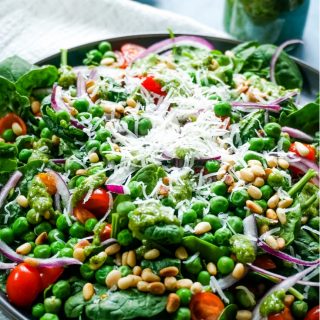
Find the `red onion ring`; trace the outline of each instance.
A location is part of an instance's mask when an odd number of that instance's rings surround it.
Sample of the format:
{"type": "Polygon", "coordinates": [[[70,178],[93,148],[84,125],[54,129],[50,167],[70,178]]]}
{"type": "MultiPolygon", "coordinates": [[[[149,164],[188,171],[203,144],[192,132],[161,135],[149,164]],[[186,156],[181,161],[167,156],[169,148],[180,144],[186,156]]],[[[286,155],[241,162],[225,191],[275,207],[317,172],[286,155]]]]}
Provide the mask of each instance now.
{"type": "Polygon", "coordinates": [[[11,189],[15,187],[23,175],[20,171],[15,171],[1,190],[0,195],[0,208],[2,207],[11,189]]]}
{"type": "Polygon", "coordinates": [[[283,128],[282,126],[282,132],[288,133],[290,137],[302,140],[310,143],[313,141],[313,137],[307,134],[300,130],[293,128],[284,126],[283,128]]]}

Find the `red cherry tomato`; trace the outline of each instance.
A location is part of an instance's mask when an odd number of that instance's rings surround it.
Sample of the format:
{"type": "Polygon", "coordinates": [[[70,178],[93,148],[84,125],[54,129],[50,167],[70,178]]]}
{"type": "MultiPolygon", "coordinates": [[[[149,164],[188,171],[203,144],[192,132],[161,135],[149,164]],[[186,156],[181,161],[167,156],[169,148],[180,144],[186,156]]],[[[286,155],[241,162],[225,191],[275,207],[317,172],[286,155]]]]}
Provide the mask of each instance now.
{"type": "Polygon", "coordinates": [[[31,306],[36,299],[42,288],[41,281],[40,273],[38,269],[29,265],[25,263],[21,263],[14,268],[9,275],[6,285],[6,289],[9,301],[13,304],[19,307],[27,307],[31,306]]]}
{"type": "Polygon", "coordinates": [[[268,320],[294,320],[294,319],[289,308],[285,307],[283,311],[279,313],[270,315],[268,316],[268,320]]]}
{"type": "Polygon", "coordinates": [[[93,192],[89,199],[89,200],[82,204],[82,207],[91,212],[96,216],[99,218],[103,217],[109,208],[110,202],[110,197],[112,197],[105,189],[101,188],[96,188],[93,192]]]}
{"type": "Polygon", "coordinates": [[[304,155],[300,154],[297,148],[297,143],[299,143],[301,142],[295,142],[291,144],[289,150],[290,151],[298,155],[299,156],[303,157],[310,160],[314,162],[316,161],[316,153],[315,148],[311,145],[303,143],[301,143],[304,146],[308,149],[309,153],[306,155],[304,155]]]}
{"type": "Polygon", "coordinates": [[[96,218],[94,214],[93,214],[82,206],[83,205],[78,205],[74,208],[73,213],[77,220],[81,222],[83,224],[85,224],[86,221],[91,218],[96,218]]]}
{"type": "Polygon", "coordinates": [[[128,43],[121,47],[121,51],[123,54],[125,61],[129,64],[141,53],[146,50],[144,47],[134,44],[128,43]]]}
{"type": "Polygon", "coordinates": [[[62,267],[38,267],[38,271],[40,272],[41,282],[41,289],[43,290],[47,288],[50,285],[56,282],[62,274],[64,270],[64,268],[62,267]]]}
{"type": "Polygon", "coordinates": [[[120,51],[115,50],[114,53],[116,57],[117,61],[116,60],[116,65],[120,68],[125,69],[127,67],[127,63],[122,52],[120,51]]]}
{"type": "Polygon", "coordinates": [[[262,268],[266,270],[275,269],[276,267],[276,265],[271,258],[266,255],[260,255],[262,256],[257,256],[253,264],[257,266],[258,267],[262,268]]]}
{"type": "Polygon", "coordinates": [[[111,236],[112,229],[112,225],[111,224],[107,224],[101,232],[100,235],[100,240],[103,241],[104,241],[110,238],[111,236]]]}
{"type": "Polygon", "coordinates": [[[166,92],[162,91],[162,87],[160,83],[159,82],[155,80],[153,76],[149,76],[145,78],[142,83],[142,86],[149,91],[150,91],[159,95],[164,96],[166,95],[166,92]]]}
{"type": "Polygon", "coordinates": [[[22,130],[22,134],[20,135],[24,135],[27,134],[27,128],[25,122],[17,115],[13,113],[8,113],[8,114],[1,118],[0,119],[0,134],[2,134],[5,130],[10,129],[12,128],[12,124],[16,122],[17,123],[19,124],[22,130]]]}
{"type": "Polygon", "coordinates": [[[305,320],[319,320],[320,318],[320,305],[314,307],[310,310],[309,311],[304,319],[305,320]]]}
{"type": "Polygon", "coordinates": [[[220,298],[216,295],[212,293],[208,292],[202,292],[196,294],[192,296],[191,301],[189,306],[191,311],[191,316],[192,320],[217,320],[224,309],[224,305],[220,298]]]}

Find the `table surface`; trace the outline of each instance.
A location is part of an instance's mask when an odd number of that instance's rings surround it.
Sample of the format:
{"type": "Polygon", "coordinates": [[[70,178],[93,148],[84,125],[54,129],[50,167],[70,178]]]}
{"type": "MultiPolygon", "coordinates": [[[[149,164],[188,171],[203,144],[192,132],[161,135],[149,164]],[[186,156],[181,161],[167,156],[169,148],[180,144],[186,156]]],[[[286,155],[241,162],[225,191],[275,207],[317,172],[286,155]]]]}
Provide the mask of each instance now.
{"type": "MultiPolygon", "coordinates": [[[[220,31],[224,31],[223,22],[224,0],[148,0],[136,0],[136,1],[154,6],[158,8],[167,10],[172,12],[190,17],[205,25],[220,31]]],[[[306,63],[319,70],[319,14],[320,10],[319,5],[320,0],[310,0],[310,5],[308,15],[303,37],[304,46],[295,50],[292,54],[306,62],[306,63]]]]}

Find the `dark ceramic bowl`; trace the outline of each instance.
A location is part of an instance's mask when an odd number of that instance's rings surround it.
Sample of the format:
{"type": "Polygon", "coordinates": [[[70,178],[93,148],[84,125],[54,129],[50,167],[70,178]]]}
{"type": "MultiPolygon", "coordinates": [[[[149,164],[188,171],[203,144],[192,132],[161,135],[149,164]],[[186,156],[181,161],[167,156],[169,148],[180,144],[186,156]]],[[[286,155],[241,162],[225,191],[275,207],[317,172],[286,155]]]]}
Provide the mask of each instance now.
{"type": "MultiPolygon", "coordinates": [[[[311,67],[295,57],[294,59],[300,68],[304,78],[304,85],[301,99],[306,102],[314,99],[319,91],[319,71],[311,67]]],[[[114,49],[119,49],[124,44],[130,42],[146,47],[150,46],[154,43],[168,38],[168,34],[147,34],[145,35],[139,35],[120,37],[108,39],[114,49]]],[[[0,307],[5,315],[10,319],[23,320],[28,320],[33,318],[30,314],[16,308],[9,303],[5,294],[1,292],[0,295],[0,307]]],[[[100,41],[82,45],[68,50],[68,63],[73,66],[81,65],[86,53],[90,50],[96,48],[100,41]]],[[[223,51],[228,50],[236,46],[239,42],[235,40],[214,37],[204,36],[202,37],[214,44],[215,48],[223,51]]],[[[60,53],[55,54],[38,62],[37,65],[52,64],[58,66],[60,65],[60,53]]]]}

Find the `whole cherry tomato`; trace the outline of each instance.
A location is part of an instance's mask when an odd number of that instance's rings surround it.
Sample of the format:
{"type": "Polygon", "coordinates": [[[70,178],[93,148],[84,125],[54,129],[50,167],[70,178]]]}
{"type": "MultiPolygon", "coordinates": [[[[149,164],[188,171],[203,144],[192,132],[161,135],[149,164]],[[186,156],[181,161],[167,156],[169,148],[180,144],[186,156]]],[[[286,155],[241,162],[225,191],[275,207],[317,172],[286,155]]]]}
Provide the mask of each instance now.
{"type": "Polygon", "coordinates": [[[268,320],[294,320],[294,319],[289,308],[285,307],[283,311],[279,313],[270,315],[268,316],[268,320]]]}
{"type": "Polygon", "coordinates": [[[1,118],[0,119],[0,134],[2,134],[5,130],[10,129],[12,128],[12,124],[16,122],[17,123],[19,124],[22,130],[21,136],[27,134],[27,128],[25,122],[17,115],[13,113],[8,113],[8,114],[1,118]]]}
{"type": "Polygon", "coordinates": [[[166,95],[166,92],[164,91],[162,91],[162,87],[160,83],[159,82],[155,80],[153,76],[149,76],[145,78],[142,83],[142,86],[149,91],[155,93],[159,95],[164,96],[166,95]]]}
{"type": "Polygon", "coordinates": [[[97,218],[102,218],[108,210],[110,205],[111,195],[111,194],[104,189],[102,188],[98,188],[93,191],[93,192],[90,197],[89,200],[84,203],[82,203],[82,207],[94,214],[97,218]]]}
{"type": "Polygon", "coordinates": [[[144,47],[134,44],[128,43],[126,44],[125,44],[121,47],[121,51],[124,57],[125,61],[129,64],[141,53],[146,50],[144,47]]]}
{"type": "Polygon", "coordinates": [[[309,310],[305,318],[303,319],[306,320],[319,320],[320,318],[320,305],[314,307],[310,310],[309,310]]]}
{"type": "Polygon", "coordinates": [[[106,226],[104,228],[100,233],[100,240],[103,241],[104,241],[110,238],[111,236],[112,229],[112,225],[110,224],[106,224],[106,226]]]}

